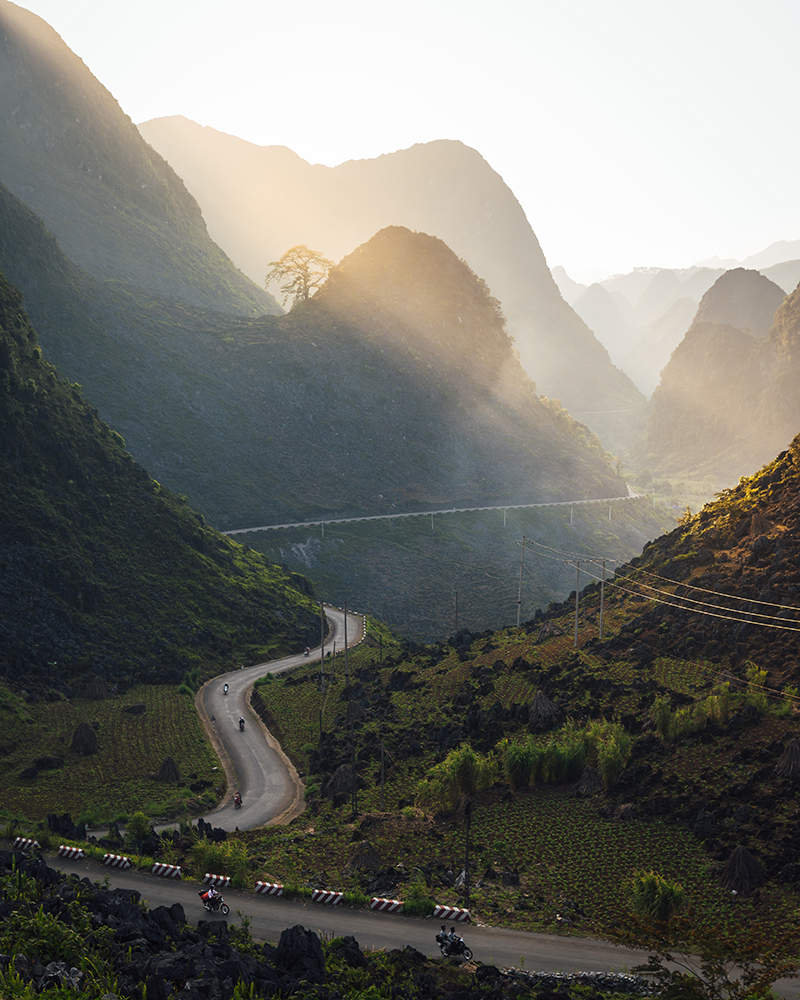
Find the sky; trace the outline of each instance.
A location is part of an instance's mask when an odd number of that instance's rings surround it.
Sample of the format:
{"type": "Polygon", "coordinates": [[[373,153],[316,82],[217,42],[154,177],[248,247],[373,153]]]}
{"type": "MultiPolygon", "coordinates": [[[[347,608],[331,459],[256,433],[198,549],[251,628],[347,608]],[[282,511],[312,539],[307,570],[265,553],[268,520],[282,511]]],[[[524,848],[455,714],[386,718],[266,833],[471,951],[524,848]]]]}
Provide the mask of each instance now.
{"type": "Polygon", "coordinates": [[[18,4],[48,21],[136,122],[177,114],[259,145],[285,145],[310,162],[329,165],[376,156],[437,139],[457,139],[476,149],[507,183],[522,206],[551,267],[561,264],[575,280],[588,281],[640,267],[685,267],[713,257],[743,259],[780,240],[800,240],[800,200],[797,183],[800,143],[798,124],[800,5],[796,0],[450,0],[140,0],[23,0],[18,4]]]}

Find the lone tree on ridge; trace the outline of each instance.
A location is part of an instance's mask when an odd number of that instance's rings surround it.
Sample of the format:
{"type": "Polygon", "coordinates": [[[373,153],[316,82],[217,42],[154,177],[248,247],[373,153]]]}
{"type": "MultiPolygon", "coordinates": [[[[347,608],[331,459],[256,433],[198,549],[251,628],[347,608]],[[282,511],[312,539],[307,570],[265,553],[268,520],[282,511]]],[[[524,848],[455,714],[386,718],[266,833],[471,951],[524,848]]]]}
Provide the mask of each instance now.
{"type": "Polygon", "coordinates": [[[325,281],[333,263],[318,252],[310,249],[304,245],[298,245],[286,251],[277,261],[270,262],[270,270],[264,279],[267,287],[272,281],[281,282],[280,289],[284,296],[284,304],[289,297],[293,297],[295,303],[308,300],[312,292],[318,289],[325,281]]]}

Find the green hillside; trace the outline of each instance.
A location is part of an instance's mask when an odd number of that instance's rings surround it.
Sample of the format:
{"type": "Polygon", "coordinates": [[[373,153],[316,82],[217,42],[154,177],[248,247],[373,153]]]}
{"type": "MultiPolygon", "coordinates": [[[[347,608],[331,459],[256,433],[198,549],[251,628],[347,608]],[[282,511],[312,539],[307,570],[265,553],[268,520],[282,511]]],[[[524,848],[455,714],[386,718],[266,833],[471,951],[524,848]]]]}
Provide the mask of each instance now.
{"type": "Polygon", "coordinates": [[[341,658],[327,667],[324,685],[317,664],[263,683],[261,711],[307,780],[310,815],[298,820],[291,846],[278,830],[247,834],[260,877],[362,890],[399,899],[426,895],[452,905],[466,905],[466,890],[455,883],[466,857],[465,795],[471,800],[471,907],[486,921],[553,931],[562,929],[558,915],[583,933],[616,934],[629,918],[629,882],[634,871],[653,871],[684,886],[691,921],[674,932],[690,943],[711,926],[724,947],[758,947],[756,927],[778,936],[796,923],[800,885],[795,795],[800,777],[800,675],[793,638],[800,625],[798,553],[800,546],[800,438],[789,449],[606,578],[601,596],[599,559],[581,561],[582,571],[598,578],[581,592],[577,616],[573,597],[510,629],[460,632],[433,646],[396,642],[372,622],[366,646],[350,655],[347,675],[341,658]],[[352,861],[364,840],[380,860],[364,872],[352,861]],[[737,848],[746,852],[745,870],[728,867],[737,848]]]}
{"type": "Polygon", "coordinates": [[[63,383],[43,356],[18,294],[3,278],[0,284],[0,506],[4,514],[0,522],[0,671],[35,697],[54,691],[64,695],[94,674],[121,690],[138,681],[179,683],[189,671],[196,677],[230,667],[230,663],[263,659],[303,646],[315,633],[317,614],[304,579],[291,577],[255,553],[247,551],[210,528],[183,498],[151,479],[125,449],[123,439],[100,420],[77,384],[63,383]]]}

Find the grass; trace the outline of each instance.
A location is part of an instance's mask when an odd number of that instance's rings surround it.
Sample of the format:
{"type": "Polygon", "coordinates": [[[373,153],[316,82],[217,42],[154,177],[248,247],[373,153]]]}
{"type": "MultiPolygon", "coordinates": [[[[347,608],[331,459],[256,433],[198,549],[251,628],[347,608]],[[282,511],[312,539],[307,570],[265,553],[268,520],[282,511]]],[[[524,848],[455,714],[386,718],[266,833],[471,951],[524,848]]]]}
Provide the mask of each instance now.
{"type": "Polygon", "coordinates": [[[141,686],[119,697],[97,700],[73,699],[28,706],[20,716],[20,707],[8,699],[0,700],[0,726],[6,735],[0,772],[0,796],[7,814],[33,821],[44,819],[48,813],[70,813],[73,819],[88,822],[90,826],[122,818],[140,809],[150,816],[172,816],[210,809],[216,801],[215,788],[224,789],[224,775],[200,724],[193,702],[173,686],[141,686]],[[74,730],[83,720],[92,723],[100,745],[97,754],[85,756],[70,749],[74,730]],[[183,781],[180,785],[159,783],[153,777],[167,756],[173,756],[183,781]],[[46,756],[62,760],[64,765],[40,770],[34,779],[22,779],[21,773],[46,756]],[[187,786],[197,780],[207,782],[210,789],[196,795],[187,786]],[[143,714],[124,712],[126,706],[145,704],[143,714]]]}

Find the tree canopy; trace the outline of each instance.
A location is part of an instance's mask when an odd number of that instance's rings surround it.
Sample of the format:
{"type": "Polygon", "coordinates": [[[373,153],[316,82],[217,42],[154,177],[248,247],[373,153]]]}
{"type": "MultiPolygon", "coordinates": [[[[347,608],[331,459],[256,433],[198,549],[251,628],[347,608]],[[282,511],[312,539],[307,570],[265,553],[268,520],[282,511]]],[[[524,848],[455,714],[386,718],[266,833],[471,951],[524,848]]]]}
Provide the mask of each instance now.
{"type": "Polygon", "coordinates": [[[270,282],[280,282],[280,290],[283,294],[285,302],[291,296],[295,303],[308,300],[311,294],[323,284],[333,263],[318,252],[310,249],[304,245],[298,245],[288,250],[276,261],[270,262],[270,269],[265,278],[265,285],[269,286],[270,282]]]}

